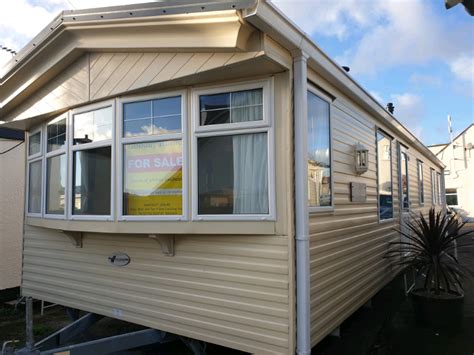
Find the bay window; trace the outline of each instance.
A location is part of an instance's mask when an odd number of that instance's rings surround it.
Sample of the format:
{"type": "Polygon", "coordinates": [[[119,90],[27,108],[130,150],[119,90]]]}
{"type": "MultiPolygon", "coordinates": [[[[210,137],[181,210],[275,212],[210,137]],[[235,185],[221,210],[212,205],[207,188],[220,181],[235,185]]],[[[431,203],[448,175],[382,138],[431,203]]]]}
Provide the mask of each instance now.
{"type": "Polygon", "coordinates": [[[330,107],[329,100],[323,99],[323,95],[312,91],[308,91],[308,154],[307,158],[308,164],[308,203],[311,212],[322,208],[332,207],[333,203],[332,198],[332,187],[331,148],[330,139],[331,135],[330,118],[330,107]]]}
{"type": "Polygon", "coordinates": [[[112,143],[114,124],[114,106],[112,102],[107,105],[92,106],[73,112],[72,117],[72,141],[71,150],[72,166],[71,219],[94,216],[101,218],[110,219],[112,214],[111,203],[112,177],[112,143]]]}
{"type": "Polygon", "coordinates": [[[184,158],[183,139],[183,116],[184,106],[183,93],[177,93],[158,96],[127,99],[122,101],[122,130],[121,135],[122,173],[121,219],[174,219],[179,220],[185,218],[185,210],[183,194],[183,162],[184,158]]]}
{"type": "Polygon", "coordinates": [[[274,219],[274,205],[271,192],[273,185],[273,159],[272,154],[273,134],[270,120],[269,89],[269,81],[246,85],[242,85],[224,89],[220,88],[197,91],[195,98],[197,113],[194,123],[194,164],[197,168],[193,175],[193,213],[195,219],[274,219]]]}
{"type": "Polygon", "coordinates": [[[122,98],[89,105],[68,112],[44,124],[30,134],[28,140],[27,216],[52,219],[120,221],[132,221],[189,220],[188,211],[192,205],[192,220],[275,220],[273,129],[271,119],[271,79],[224,87],[217,87],[194,90],[188,102],[185,90],[151,95],[122,98]],[[189,135],[192,140],[192,163],[188,157],[188,119],[193,128],[189,135]],[[188,201],[188,171],[192,173],[192,201],[188,201]],[[189,103],[193,110],[190,116],[185,115],[189,103]]]}

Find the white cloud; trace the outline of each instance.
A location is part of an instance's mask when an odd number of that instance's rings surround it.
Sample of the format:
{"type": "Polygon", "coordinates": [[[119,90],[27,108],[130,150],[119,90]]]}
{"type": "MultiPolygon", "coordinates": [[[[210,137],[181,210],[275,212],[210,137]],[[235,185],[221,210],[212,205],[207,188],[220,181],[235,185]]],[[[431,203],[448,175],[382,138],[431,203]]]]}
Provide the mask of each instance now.
{"type": "Polygon", "coordinates": [[[417,95],[410,93],[404,93],[402,94],[395,94],[391,95],[392,100],[394,104],[395,108],[394,114],[396,118],[410,130],[417,138],[421,138],[423,131],[422,124],[421,122],[424,117],[425,113],[425,109],[423,101],[421,97],[417,95]]]}
{"type": "Polygon", "coordinates": [[[472,37],[468,33],[474,33],[474,27],[473,23],[457,25],[450,24],[433,11],[433,5],[431,1],[425,0],[389,0],[377,1],[373,0],[307,1],[299,1],[275,0],[275,4],[283,10],[289,17],[310,34],[317,34],[336,37],[342,39],[349,37],[353,41],[344,53],[337,58],[337,62],[351,66],[351,73],[373,75],[380,71],[400,65],[411,64],[425,64],[432,60],[440,60],[448,64],[465,54],[466,49],[472,48],[472,37]]]}
{"type": "Polygon", "coordinates": [[[451,62],[450,65],[451,70],[455,76],[462,80],[468,81],[472,81],[474,84],[474,53],[471,55],[462,55],[451,62]]]}

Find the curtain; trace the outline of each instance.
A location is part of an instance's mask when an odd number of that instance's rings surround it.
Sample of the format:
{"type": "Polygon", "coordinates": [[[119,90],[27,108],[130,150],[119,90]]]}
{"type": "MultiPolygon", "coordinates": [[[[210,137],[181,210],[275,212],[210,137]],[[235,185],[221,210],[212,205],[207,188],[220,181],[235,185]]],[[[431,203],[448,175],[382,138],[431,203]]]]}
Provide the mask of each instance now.
{"type": "MultiPolygon", "coordinates": [[[[268,192],[268,165],[267,142],[267,133],[253,133],[233,136],[234,201],[233,214],[267,214],[269,211],[268,192]]],[[[247,91],[232,93],[231,101],[232,113],[232,122],[242,122],[253,121],[262,119],[262,90],[247,91]]]]}

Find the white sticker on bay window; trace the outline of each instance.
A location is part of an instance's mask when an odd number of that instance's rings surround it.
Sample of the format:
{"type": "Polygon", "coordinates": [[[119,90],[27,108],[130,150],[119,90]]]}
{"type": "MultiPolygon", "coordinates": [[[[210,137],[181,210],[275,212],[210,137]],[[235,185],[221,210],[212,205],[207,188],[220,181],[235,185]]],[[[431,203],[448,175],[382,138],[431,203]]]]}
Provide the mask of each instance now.
{"type": "Polygon", "coordinates": [[[74,145],[94,142],[111,139],[112,138],[113,116],[113,110],[111,106],[74,115],[74,132],[73,143],[74,145]]]}
{"type": "Polygon", "coordinates": [[[41,213],[41,196],[42,174],[42,159],[31,163],[29,163],[28,194],[28,213],[41,213]]]}
{"type": "Polygon", "coordinates": [[[73,154],[73,189],[72,202],[74,215],[110,215],[111,210],[110,206],[111,188],[111,146],[75,151],[73,154]]]}
{"type": "Polygon", "coordinates": [[[47,159],[46,190],[46,214],[64,214],[65,208],[65,199],[66,177],[67,166],[66,163],[66,154],[61,154],[47,159]]]}
{"type": "Polygon", "coordinates": [[[47,125],[47,152],[51,152],[57,150],[61,148],[65,145],[66,137],[66,118],[62,118],[52,122],[47,125]]]}
{"type": "Polygon", "coordinates": [[[258,133],[203,137],[198,138],[198,215],[245,214],[269,214],[269,209],[267,132],[263,133],[258,133]]]}
{"type": "Polygon", "coordinates": [[[174,96],[176,97],[163,98],[151,100],[127,103],[123,104],[123,135],[126,137],[146,135],[163,134],[177,133],[181,132],[181,96],[174,96]]]}
{"type": "Polygon", "coordinates": [[[329,103],[308,91],[308,188],[308,206],[313,207],[332,206],[331,181],[331,164],[330,141],[330,108],[329,103]]]}
{"type": "Polygon", "coordinates": [[[33,155],[40,153],[41,149],[41,132],[38,132],[29,136],[28,145],[28,153],[30,156],[33,155]]]}
{"type": "Polygon", "coordinates": [[[182,140],[167,141],[125,144],[123,153],[124,171],[123,215],[182,215],[183,211],[182,180],[182,140]]]}
{"type": "Polygon", "coordinates": [[[216,94],[202,95],[199,97],[200,109],[200,126],[210,125],[234,123],[263,120],[263,88],[257,89],[216,94]]]}

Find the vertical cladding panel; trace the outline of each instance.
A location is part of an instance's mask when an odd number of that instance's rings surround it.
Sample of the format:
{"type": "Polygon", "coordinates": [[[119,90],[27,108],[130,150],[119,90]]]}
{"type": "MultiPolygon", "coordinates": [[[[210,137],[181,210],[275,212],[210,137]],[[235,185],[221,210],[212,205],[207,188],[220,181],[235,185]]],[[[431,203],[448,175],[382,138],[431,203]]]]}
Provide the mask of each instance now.
{"type": "Polygon", "coordinates": [[[250,352],[289,353],[289,315],[290,281],[288,260],[290,251],[288,238],[284,236],[176,236],[175,257],[167,257],[162,254],[158,243],[144,236],[136,235],[115,235],[85,234],[82,248],[75,248],[61,232],[32,226],[25,226],[23,282],[23,294],[65,305],[114,317],[118,314],[124,320],[250,352]],[[125,267],[116,267],[108,263],[108,256],[117,251],[126,252],[131,258],[131,263],[125,267]]]}
{"type": "MultiPolygon", "coordinates": [[[[399,234],[393,228],[399,226],[399,210],[397,134],[376,121],[342,95],[335,93],[339,97],[333,102],[331,115],[332,131],[333,174],[334,192],[334,211],[310,213],[310,270],[311,298],[311,341],[312,347],[338,326],[394,277],[396,271],[383,256],[387,250],[389,242],[399,239],[399,234]],[[392,141],[392,171],[394,219],[379,223],[378,208],[376,152],[376,139],[375,134],[378,126],[394,137],[392,141]],[[354,146],[358,141],[369,149],[369,170],[361,176],[354,174],[354,146]],[[360,182],[367,185],[367,202],[351,203],[349,182],[360,182]]],[[[409,145],[409,185],[412,210],[426,212],[430,206],[429,167],[433,166],[429,159],[409,145]],[[418,189],[416,159],[424,160],[425,204],[421,207],[418,201],[418,189]]],[[[330,92],[334,89],[326,83],[317,81],[330,92]]]]}

